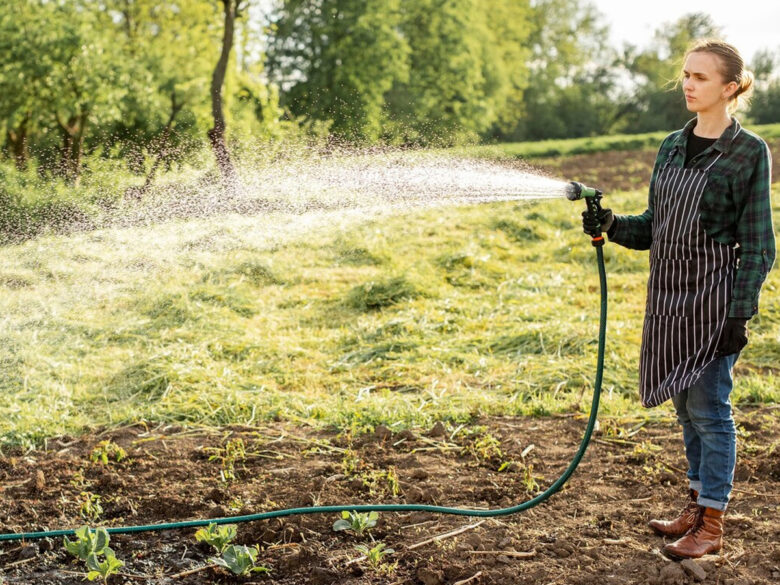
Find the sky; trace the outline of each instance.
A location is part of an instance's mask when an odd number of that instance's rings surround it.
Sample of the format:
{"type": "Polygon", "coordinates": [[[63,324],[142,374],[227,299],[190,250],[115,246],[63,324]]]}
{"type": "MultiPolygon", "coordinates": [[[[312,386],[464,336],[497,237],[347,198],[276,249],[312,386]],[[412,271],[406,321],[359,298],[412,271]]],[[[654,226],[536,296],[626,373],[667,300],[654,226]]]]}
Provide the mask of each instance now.
{"type": "Polygon", "coordinates": [[[756,52],[762,48],[780,52],[780,0],[646,0],[638,2],[629,0],[588,0],[602,13],[605,22],[610,25],[611,45],[616,48],[622,47],[625,41],[642,48],[649,46],[655,31],[665,23],[672,23],[682,16],[694,12],[704,12],[710,14],[715,24],[722,28],[724,40],[734,45],[749,64],[756,52]]]}

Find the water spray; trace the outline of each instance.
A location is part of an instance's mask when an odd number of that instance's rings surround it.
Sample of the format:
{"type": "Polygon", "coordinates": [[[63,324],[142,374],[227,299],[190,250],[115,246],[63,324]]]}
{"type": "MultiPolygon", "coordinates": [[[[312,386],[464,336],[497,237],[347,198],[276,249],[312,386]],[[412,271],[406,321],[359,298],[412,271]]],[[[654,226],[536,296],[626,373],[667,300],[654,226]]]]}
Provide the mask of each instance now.
{"type": "MultiPolygon", "coordinates": [[[[599,324],[597,364],[592,402],[585,433],[571,462],[558,479],[545,490],[530,500],[508,507],[497,509],[474,509],[418,504],[347,504],[327,506],[315,506],[275,510],[261,513],[212,519],[202,519],[147,525],[110,527],[105,530],[110,534],[122,534],[208,526],[211,522],[218,525],[231,524],[290,516],[322,513],[359,512],[400,512],[417,511],[473,517],[499,517],[524,511],[542,503],[559,490],[574,472],[584,455],[596,424],[601,390],[605,349],[605,342],[607,311],[607,288],[602,246],[604,242],[600,228],[589,233],[597,253],[597,265],[599,274],[601,306],[599,324]]],[[[585,199],[587,211],[595,216],[601,211],[600,200],[603,192],[576,182],[565,183],[548,179],[541,179],[543,188],[539,190],[545,197],[560,196],[562,189],[569,200],[585,199]]],[[[7,541],[29,540],[75,535],[74,529],[36,531],[34,532],[0,534],[0,542],[7,541]]]]}

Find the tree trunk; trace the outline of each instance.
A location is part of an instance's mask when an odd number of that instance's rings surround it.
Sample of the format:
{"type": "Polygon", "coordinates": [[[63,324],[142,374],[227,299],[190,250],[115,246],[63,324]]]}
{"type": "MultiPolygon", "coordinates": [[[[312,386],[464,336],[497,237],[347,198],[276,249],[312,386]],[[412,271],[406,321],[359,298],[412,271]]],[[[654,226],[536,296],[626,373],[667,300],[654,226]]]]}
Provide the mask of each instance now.
{"type": "Polygon", "coordinates": [[[27,112],[19,125],[16,129],[8,128],[6,132],[7,142],[11,148],[11,152],[15,163],[16,168],[20,171],[26,171],[29,159],[28,152],[28,124],[31,117],[31,113],[27,112]]]}
{"type": "Polygon", "coordinates": [[[57,115],[57,120],[60,126],[63,136],[63,144],[61,150],[59,173],[65,179],[67,183],[73,186],[78,186],[80,179],[84,139],[88,116],[88,112],[81,112],[70,117],[66,124],[57,115]]]}
{"type": "Polygon", "coordinates": [[[227,193],[234,194],[236,186],[236,173],[228,149],[225,136],[226,127],[223,110],[222,89],[227,70],[228,63],[234,40],[235,22],[240,9],[241,0],[221,0],[224,8],[224,30],[221,54],[213,73],[210,89],[214,127],[208,131],[208,137],[215,154],[216,160],[222,176],[223,184],[227,193]]]}
{"type": "Polygon", "coordinates": [[[152,185],[159,167],[167,158],[169,154],[168,147],[173,124],[177,115],[184,106],[184,102],[177,102],[175,90],[171,95],[171,112],[168,120],[158,141],[154,162],[148,174],[142,187],[133,187],[126,192],[124,196],[140,199],[148,192],[152,185]]]}

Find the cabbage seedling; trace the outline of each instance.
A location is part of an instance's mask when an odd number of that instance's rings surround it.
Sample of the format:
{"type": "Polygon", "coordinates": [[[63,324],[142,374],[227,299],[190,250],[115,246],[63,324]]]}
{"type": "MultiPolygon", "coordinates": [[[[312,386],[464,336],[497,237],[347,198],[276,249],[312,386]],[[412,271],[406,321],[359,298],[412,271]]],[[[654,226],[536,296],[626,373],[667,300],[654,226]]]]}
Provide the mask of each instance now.
{"type": "Polygon", "coordinates": [[[93,581],[100,577],[103,578],[104,583],[107,583],[108,577],[118,572],[118,569],[124,566],[124,562],[116,558],[113,552],[110,548],[106,547],[103,552],[105,560],[101,561],[96,553],[91,553],[87,558],[86,563],[89,570],[87,577],[88,580],[93,581]]]}
{"type": "Polygon", "coordinates": [[[210,523],[205,529],[201,528],[195,533],[195,537],[198,542],[205,542],[214,548],[218,554],[222,554],[228,546],[237,536],[237,526],[233,524],[224,525],[220,526],[215,523],[210,523]]]}
{"type": "Polygon", "coordinates": [[[368,563],[375,570],[381,566],[384,557],[395,552],[393,548],[385,548],[385,543],[380,542],[371,548],[365,544],[356,545],[355,548],[365,556],[368,563]]]}
{"type": "Polygon", "coordinates": [[[109,536],[107,532],[104,528],[98,528],[93,531],[88,526],[84,525],[75,531],[76,540],[72,541],[67,537],[64,537],[64,548],[71,554],[85,562],[90,554],[102,554],[108,546],[109,540],[109,536]]]}
{"type": "Polygon", "coordinates": [[[335,531],[353,530],[358,536],[362,536],[364,532],[375,526],[379,516],[378,512],[362,513],[355,511],[341,511],[342,519],[335,522],[332,528],[335,531]]]}
{"type": "Polygon", "coordinates": [[[224,550],[221,557],[210,558],[209,561],[217,565],[225,568],[229,570],[234,574],[243,576],[252,573],[266,573],[270,572],[270,568],[263,566],[256,566],[256,560],[258,553],[258,548],[239,545],[229,545],[224,550]]]}

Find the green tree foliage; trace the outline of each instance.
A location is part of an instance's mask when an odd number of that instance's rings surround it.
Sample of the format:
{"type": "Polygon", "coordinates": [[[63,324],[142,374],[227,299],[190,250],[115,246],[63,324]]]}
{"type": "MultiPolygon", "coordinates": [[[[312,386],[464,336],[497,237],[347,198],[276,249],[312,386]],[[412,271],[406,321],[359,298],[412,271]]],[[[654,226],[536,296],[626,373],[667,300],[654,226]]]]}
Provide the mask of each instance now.
{"type": "Polygon", "coordinates": [[[114,39],[121,49],[123,59],[131,62],[132,74],[128,80],[128,91],[122,102],[122,118],[107,130],[110,140],[118,142],[120,156],[129,156],[133,162],[140,162],[134,151],[140,145],[153,153],[168,153],[180,147],[183,141],[195,137],[209,122],[207,95],[214,54],[219,42],[219,20],[215,3],[202,1],[110,0],[105,4],[116,28],[114,39]]]}
{"type": "Polygon", "coordinates": [[[531,32],[528,44],[530,51],[529,64],[531,82],[524,95],[523,114],[509,131],[496,133],[498,138],[518,140],[588,136],[607,132],[615,113],[616,79],[612,71],[615,54],[607,45],[608,30],[594,6],[578,0],[539,0],[533,4],[531,32]]]}
{"type": "Polygon", "coordinates": [[[396,79],[408,76],[408,45],[398,30],[401,17],[400,0],[284,0],[277,14],[273,14],[271,28],[272,34],[268,52],[268,70],[283,89],[283,104],[295,118],[332,121],[331,131],[336,135],[352,140],[376,140],[380,135],[384,119],[384,96],[396,79]]]}
{"type": "Polygon", "coordinates": [[[495,124],[506,124],[516,115],[527,79],[524,44],[528,34],[528,3],[514,0],[420,0],[412,3],[399,0],[285,0],[273,19],[271,44],[269,50],[269,70],[283,90],[283,102],[293,115],[332,122],[331,131],[338,136],[352,140],[374,141],[380,137],[397,141],[450,143],[479,135],[495,124]]]}
{"type": "MultiPolygon", "coordinates": [[[[203,145],[211,119],[209,84],[220,49],[224,25],[219,4],[213,0],[9,0],[0,4],[0,124],[5,132],[5,153],[16,161],[18,169],[25,169],[32,155],[39,171],[77,182],[85,166],[84,154],[122,159],[133,172],[145,173],[149,184],[160,166],[171,164],[171,160],[203,145]]],[[[226,72],[225,90],[226,118],[239,117],[245,130],[266,136],[279,129],[278,95],[263,81],[262,56],[250,50],[260,32],[243,25],[238,32],[247,55],[240,65],[232,58],[226,72]]]]}
{"type": "Polygon", "coordinates": [[[2,30],[2,68],[0,72],[0,109],[12,127],[21,120],[40,128],[44,138],[42,146],[48,147],[48,161],[52,170],[73,182],[78,181],[85,138],[91,125],[106,124],[120,115],[118,104],[126,92],[127,70],[105,28],[112,26],[105,13],[92,9],[90,0],[75,0],[68,2],[48,2],[41,0],[13,0],[0,7],[0,26],[2,30]]]}
{"type": "Polygon", "coordinates": [[[675,22],[658,29],[649,48],[639,52],[634,46],[627,47],[622,61],[637,87],[626,97],[625,107],[615,130],[628,133],[637,133],[679,128],[693,116],[686,108],[681,88],[676,84],[682,68],[684,55],[691,42],[698,38],[720,36],[720,30],[709,15],[704,13],[692,13],[682,17],[675,22]]]}
{"type": "Polygon", "coordinates": [[[409,73],[406,79],[397,79],[388,98],[388,106],[394,123],[389,132],[405,142],[428,142],[448,144],[475,139],[495,126],[503,128],[512,124],[519,114],[523,91],[528,83],[528,70],[526,64],[529,53],[526,47],[531,25],[529,21],[530,8],[527,2],[514,0],[420,0],[406,5],[401,30],[410,47],[409,73]]]}
{"type": "Polygon", "coordinates": [[[776,52],[765,50],[757,53],[754,57],[751,68],[755,76],[755,88],[749,111],[750,117],[753,122],[759,124],[768,124],[780,122],[780,74],[780,51],[776,52]]]}

